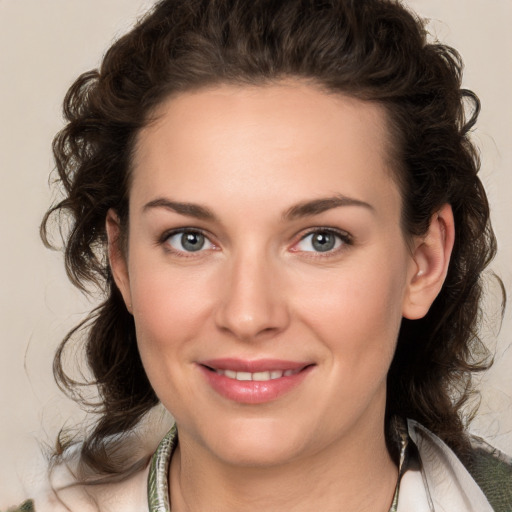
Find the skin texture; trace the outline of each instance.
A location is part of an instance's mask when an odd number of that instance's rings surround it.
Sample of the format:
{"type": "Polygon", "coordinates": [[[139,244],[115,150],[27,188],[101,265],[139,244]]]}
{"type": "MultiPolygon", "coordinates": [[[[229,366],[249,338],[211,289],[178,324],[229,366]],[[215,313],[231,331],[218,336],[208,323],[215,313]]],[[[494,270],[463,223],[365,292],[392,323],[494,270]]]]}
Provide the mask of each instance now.
{"type": "Polygon", "coordinates": [[[437,212],[424,239],[405,239],[400,226],[401,199],[389,159],[385,112],[381,106],[337,95],[329,95],[312,86],[291,81],[265,86],[220,86],[182,94],[161,105],[157,119],[139,134],[133,168],[127,250],[123,251],[118,242],[120,227],[114,211],[107,219],[113,275],[135,320],[140,352],[147,374],[158,396],[179,424],[180,446],[172,462],[170,482],[173,510],[326,510],[340,510],[340,502],[349,510],[388,511],[398,476],[384,442],[385,380],[393,355],[402,316],[415,319],[425,315],[443,283],[453,240],[453,221],[449,205],[437,212]],[[237,402],[219,394],[209,384],[199,363],[216,358],[235,358],[247,361],[274,359],[308,363],[310,368],[299,384],[275,399],[255,404],[237,402]],[[202,250],[185,252],[178,230],[192,228],[206,235],[202,250]],[[311,230],[325,234],[326,228],[337,232],[334,249],[324,252],[315,251],[311,230]],[[296,207],[315,200],[342,197],[344,201],[322,203],[324,211],[296,207]],[[168,202],[199,204],[203,210],[176,208],[168,202]]]}

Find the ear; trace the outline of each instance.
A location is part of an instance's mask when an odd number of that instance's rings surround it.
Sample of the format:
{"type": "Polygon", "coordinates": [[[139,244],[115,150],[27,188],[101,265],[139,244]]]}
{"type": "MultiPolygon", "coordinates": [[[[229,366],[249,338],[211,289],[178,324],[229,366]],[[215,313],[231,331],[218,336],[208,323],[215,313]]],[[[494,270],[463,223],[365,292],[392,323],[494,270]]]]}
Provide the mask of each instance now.
{"type": "Polygon", "coordinates": [[[132,313],[132,307],[131,294],[127,261],[125,252],[122,247],[121,226],[119,218],[117,214],[113,209],[109,209],[106,218],[106,229],[108,244],[108,255],[110,266],[114,280],[123,297],[126,306],[129,312],[132,313]]]}
{"type": "Polygon", "coordinates": [[[412,257],[413,262],[407,284],[402,313],[404,317],[412,320],[424,317],[437,296],[441,290],[447,274],[455,236],[454,222],[452,209],[449,204],[445,204],[441,209],[432,216],[428,231],[423,237],[417,239],[414,244],[412,257]]]}

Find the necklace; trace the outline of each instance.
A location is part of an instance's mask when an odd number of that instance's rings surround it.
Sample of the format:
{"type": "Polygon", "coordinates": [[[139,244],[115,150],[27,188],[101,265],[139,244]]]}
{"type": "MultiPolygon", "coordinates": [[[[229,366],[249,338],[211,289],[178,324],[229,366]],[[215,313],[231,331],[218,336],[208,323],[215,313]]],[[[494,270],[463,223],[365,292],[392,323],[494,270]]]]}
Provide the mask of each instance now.
{"type": "MultiPolygon", "coordinates": [[[[172,428],[161,441],[151,460],[148,478],[148,498],[149,512],[171,512],[170,499],[168,484],[168,477],[171,458],[178,441],[177,428],[175,423],[172,428]]],[[[389,512],[396,512],[398,501],[398,497],[399,485],[401,477],[407,468],[407,464],[404,463],[406,459],[406,451],[408,444],[408,436],[402,424],[397,423],[394,426],[398,435],[398,443],[400,447],[400,460],[399,477],[395,491],[394,498],[389,512]]]]}

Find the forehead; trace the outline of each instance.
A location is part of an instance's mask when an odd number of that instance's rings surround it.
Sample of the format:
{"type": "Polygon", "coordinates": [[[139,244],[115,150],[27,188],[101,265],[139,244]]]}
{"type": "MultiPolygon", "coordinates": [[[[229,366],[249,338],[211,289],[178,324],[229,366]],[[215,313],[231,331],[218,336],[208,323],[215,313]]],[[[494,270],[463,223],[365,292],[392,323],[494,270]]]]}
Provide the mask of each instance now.
{"type": "Polygon", "coordinates": [[[397,191],[393,178],[385,110],[381,105],[336,94],[327,93],[314,86],[298,82],[283,82],[272,85],[258,86],[223,85],[180,94],[169,99],[160,106],[153,121],[140,132],[136,145],[131,194],[137,202],[153,199],[154,194],[188,195],[193,190],[195,200],[210,202],[214,193],[232,200],[234,194],[252,199],[259,194],[272,195],[273,191],[281,199],[289,196],[290,202],[306,192],[315,195],[330,195],[340,193],[356,197],[363,192],[378,201],[391,194],[396,201],[397,191]]]}

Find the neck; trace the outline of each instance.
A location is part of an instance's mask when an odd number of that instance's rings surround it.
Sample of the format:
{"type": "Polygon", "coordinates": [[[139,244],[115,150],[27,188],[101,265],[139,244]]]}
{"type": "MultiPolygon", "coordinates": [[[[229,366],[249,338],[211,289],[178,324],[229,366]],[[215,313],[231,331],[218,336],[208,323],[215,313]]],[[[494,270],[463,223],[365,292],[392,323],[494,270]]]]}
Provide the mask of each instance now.
{"type": "Polygon", "coordinates": [[[309,512],[313,510],[331,511],[387,512],[391,505],[397,481],[397,469],[387,450],[383,429],[377,435],[367,436],[362,444],[360,429],[328,446],[321,452],[282,464],[264,467],[236,466],[228,464],[204,453],[199,454],[187,440],[180,437],[180,443],[172,459],[170,478],[170,490],[173,512],[197,512],[208,510],[215,512],[232,512],[236,511],[253,512],[264,510],[294,512],[309,512]]]}

